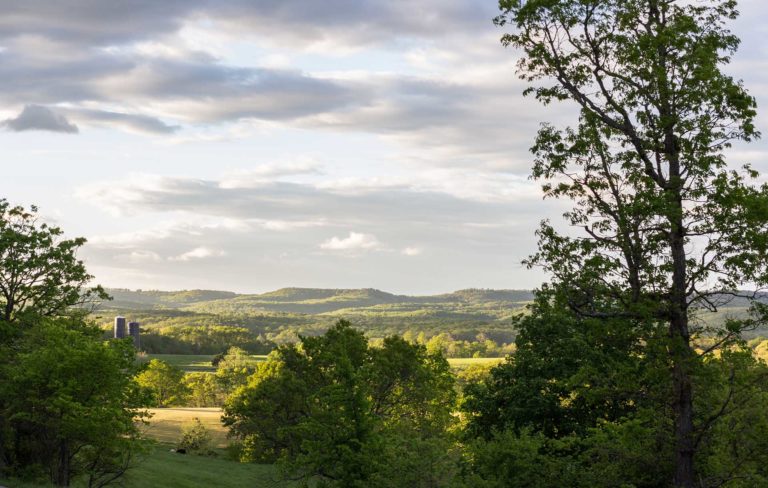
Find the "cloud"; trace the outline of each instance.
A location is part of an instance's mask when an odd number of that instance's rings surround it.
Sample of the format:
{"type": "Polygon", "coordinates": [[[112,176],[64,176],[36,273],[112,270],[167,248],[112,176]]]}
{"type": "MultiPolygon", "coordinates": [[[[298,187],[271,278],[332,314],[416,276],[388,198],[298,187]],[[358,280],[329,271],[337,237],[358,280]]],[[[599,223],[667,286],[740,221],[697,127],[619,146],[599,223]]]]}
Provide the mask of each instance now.
{"type": "Polygon", "coordinates": [[[362,180],[348,181],[340,186],[328,182],[304,183],[265,180],[253,185],[233,186],[227,176],[220,179],[202,179],[149,175],[135,175],[119,182],[96,182],[81,186],[76,193],[79,199],[101,207],[115,215],[133,215],[148,212],[187,212],[196,216],[222,217],[257,222],[320,223],[351,226],[360,223],[375,223],[378,227],[390,224],[419,226],[460,225],[466,222],[495,223],[508,220],[513,215],[520,217],[540,214],[541,206],[538,184],[513,176],[437,172],[438,174],[426,173],[414,179],[395,182],[362,180]]]}
{"type": "Polygon", "coordinates": [[[401,249],[401,254],[411,257],[420,255],[423,251],[421,247],[410,246],[405,248],[401,249]]]}
{"type": "MultiPolygon", "coordinates": [[[[302,183],[288,180],[305,175],[281,176],[276,167],[257,170],[287,181],[264,180],[244,187],[227,186],[228,172],[219,178],[193,178],[136,174],[125,179],[84,184],[77,193],[82,202],[130,217],[123,220],[123,233],[90,237],[82,253],[89,265],[111,277],[112,284],[172,283],[253,291],[285,286],[374,286],[396,290],[427,290],[459,288],[467,286],[513,286],[505,280],[526,273],[518,262],[535,250],[533,232],[542,214],[553,215],[562,210],[554,201],[541,201],[534,183],[502,175],[445,171],[422,173],[411,179],[403,177],[345,179],[342,183],[322,174],[302,183]],[[118,269],[140,269],[156,278],[132,278],[118,269]],[[355,266],[340,275],[337,270],[348,265],[348,258],[355,257],[355,266]],[[414,276],[405,283],[401,280],[404,272],[414,276]]],[[[538,272],[531,272],[533,278],[525,286],[537,284],[538,272]]]]}
{"type": "Polygon", "coordinates": [[[184,18],[201,5],[199,1],[183,1],[171,0],[159,2],[141,0],[111,4],[103,2],[92,2],[85,0],[76,0],[68,2],[51,2],[44,0],[29,0],[22,3],[11,1],[0,1],[4,14],[0,18],[0,38],[12,38],[25,35],[37,35],[68,44],[106,46],[166,34],[179,28],[184,18]]]}
{"type": "Polygon", "coordinates": [[[375,235],[355,232],[349,232],[349,235],[345,238],[340,238],[335,236],[321,243],[319,247],[324,250],[337,251],[353,251],[370,250],[378,248],[381,245],[375,235]]]}
{"type": "Polygon", "coordinates": [[[72,118],[80,122],[94,125],[119,127],[129,131],[152,134],[170,134],[179,130],[180,126],[167,124],[161,120],[147,115],[116,112],[103,110],[85,109],[69,109],[64,111],[72,118]]]}
{"type": "Polygon", "coordinates": [[[120,97],[142,105],[152,104],[157,111],[167,113],[191,123],[207,123],[252,118],[267,120],[285,121],[341,109],[354,104],[365,103],[368,97],[361,86],[315,77],[298,70],[236,67],[207,61],[160,58],[144,58],[133,56],[134,65],[118,77],[110,77],[99,82],[99,88],[104,98],[109,93],[120,93],[120,97]]]}
{"type": "Polygon", "coordinates": [[[249,170],[241,170],[225,176],[220,183],[221,188],[245,188],[262,185],[266,181],[289,176],[312,175],[318,175],[322,174],[321,165],[316,161],[307,159],[287,162],[270,163],[257,166],[249,170]]]}
{"type": "Polygon", "coordinates": [[[20,114],[16,118],[4,120],[3,124],[7,129],[16,132],[36,130],[65,133],[78,133],[79,131],[77,126],[69,122],[66,117],[53,111],[47,107],[36,105],[26,105],[20,114]]]}
{"type": "Polygon", "coordinates": [[[223,35],[260,36],[295,45],[349,47],[390,42],[399,38],[445,37],[450,33],[487,27],[495,11],[492,5],[478,0],[423,0],[418,3],[402,0],[383,2],[376,0],[328,0],[318,3],[301,0],[232,0],[212,2],[208,0],[168,0],[160,2],[141,0],[114,5],[84,0],[75,0],[64,3],[41,0],[29,0],[24,2],[2,1],[3,15],[0,19],[0,39],[33,34],[69,44],[81,45],[112,46],[169,36],[190,25],[209,24],[223,35]]]}
{"type": "Polygon", "coordinates": [[[161,256],[155,252],[142,250],[135,250],[128,253],[126,257],[128,261],[135,264],[150,263],[154,263],[158,262],[162,260],[161,256]]]}
{"type": "Polygon", "coordinates": [[[388,2],[331,0],[320,7],[298,0],[251,2],[228,0],[212,4],[206,0],[172,1],[165,7],[136,2],[128,19],[124,7],[106,9],[76,0],[64,8],[34,1],[23,9],[9,4],[0,23],[0,40],[5,48],[0,54],[0,102],[16,105],[21,102],[69,107],[66,115],[78,123],[161,136],[178,133],[174,140],[189,141],[188,133],[200,130],[226,132],[226,124],[257,121],[285,129],[307,129],[317,133],[371,133],[391,143],[397,160],[422,166],[461,167],[519,171],[529,166],[527,148],[543,111],[533,102],[520,101],[521,84],[515,80],[514,57],[498,46],[499,32],[490,24],[496,7],[478,0],[425,0],[416,4],[402,0],[388,2]],[[311,48],[319,59],[309,59],[304,69],[259,65],[257,60],[283,55],[300,60],[303,48],[311,48]],[[409,63],[416,69],[393,69],[386,53],[385,69],[377,68],[383,49],[405,54],[394,64],[409,63]],[[230,55],[239,42],[254,49],[253,61],[230,55]],[[371,62],[355,60],[345,49],[369,50],[371,62]],[[329,71],[328,57],[344,58],[343,69],[329,71]],[[221,53],[205,51],[210,44],[222,44],[221,53]]]}
{"type": "Polygon", "coordinates": [[[174,257],[169,258],[170,260],[175,261],[189,261],[209,258],[214,257],[220,257],[226,255],[224,251],[212,249],[205,247],[198,247],[174,257]]]}

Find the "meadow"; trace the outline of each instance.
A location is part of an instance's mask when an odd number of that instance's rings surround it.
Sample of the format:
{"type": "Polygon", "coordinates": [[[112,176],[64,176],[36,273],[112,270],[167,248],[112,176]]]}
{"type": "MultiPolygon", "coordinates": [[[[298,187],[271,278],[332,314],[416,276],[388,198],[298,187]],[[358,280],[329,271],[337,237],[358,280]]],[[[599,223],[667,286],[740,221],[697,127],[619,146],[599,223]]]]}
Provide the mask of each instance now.
{"type": "MultiPolygon", "coordinates": [[[[211,362],[216,355],[196,355],[174,354],[148,354],[139,359],[144,361],[148,361],[152,359],[157,359],[179,368],[186,372],[214,372],[216,369],[211,362]]],[[[255,361],[262,361],[266,359],[267,355],[251,355],[250,357],[255,361]]]]}
{"type": "MultiPolygon", "coordinates": [[[[162,360],[187,372],[214,372],[216,368],[211,363],[215,355],[194,355],[172,354],[148,354],[142,358],[147,361],[154,359],[162,360]]],[[[489,358],[481,357],[479,358],[448,358],[448,362],[453,370],[460,370],[473,365],[490,365],[498,363],[504,360],[504,358],[489,358]]],[[[266,359],[267,355],[250,355],[256,361],[262,361],[266,359]]]]}
{"type": "Polygon", "coordinates": [[[221,422],[222,408],[160,408],[148,409],[152,416],[145,431],[146,436],[163,443],[174,444],[180,439],[182,428],[198,419],[211,434],[213,447],[224,448],[228,445],[227,432],[221,422]]]}

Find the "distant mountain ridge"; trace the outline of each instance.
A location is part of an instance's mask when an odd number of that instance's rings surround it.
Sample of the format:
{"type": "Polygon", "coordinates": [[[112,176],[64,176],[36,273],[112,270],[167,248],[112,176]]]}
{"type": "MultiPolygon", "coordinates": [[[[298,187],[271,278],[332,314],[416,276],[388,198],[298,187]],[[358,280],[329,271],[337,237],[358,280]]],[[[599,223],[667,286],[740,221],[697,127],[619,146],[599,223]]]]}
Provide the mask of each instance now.
{"type": "MultiPolygon", "coordinates": [[[[186,350],[194,350],[206,330],[215,331],[214,326],[233,326],[247,329],[251,334],[279,344],[294,341],[298,335],[318,335],[343,317],[372,337],[382,338],[392,334],[424,334],[428,337],[448,332],[455,340],[474,341],[479,337],[491,339],[498,344],[509,344],[515,339],[517,318],[526,312],[525,306],[535,298],[531,290],[464,289],[449,293],[423,296],[399,295],[372,288],[336,289],[289,287],[258,294],[242,294],[218,290],[181,290],[175,291],[108,289],[114,300],[103,302],[91,315],[103,329],[110,330],[115,315],[124,315],[141,323],[144,331],[155,336],[157,347],[167,345],[180,335],[186,337],[186,350]]],[[[725,305],[718,313],[702,312],[700,320],[709,326],[722,326],[729,317],[738,318],[747,315],[746,300],[736,299],[725,305]]],[[[753,332],[752,336],[766,333],[764,328],[753,332]]]]}
{"type": "Polygon", "coordinates": [[[381,305],[411,304],[420,305],[448,303],[469,304],[505,304],[518,306],[533,299],[533,292],[529,290],[466,289],[444,294],[425,296],[398,295],[372,288],[350,289],[334,289],[289,287],[260,294],[238,294],[233,292],[214,290],[190,290],[170,291],[148,290],[133,290],[118,288],[106,289],[115,300],[101,304],[103,308],[136,309],[182,309],[195,311],[224,309],[228,312],[259,310],[312,314],[328,313],[343,309],[375,307],[381,305]]]}

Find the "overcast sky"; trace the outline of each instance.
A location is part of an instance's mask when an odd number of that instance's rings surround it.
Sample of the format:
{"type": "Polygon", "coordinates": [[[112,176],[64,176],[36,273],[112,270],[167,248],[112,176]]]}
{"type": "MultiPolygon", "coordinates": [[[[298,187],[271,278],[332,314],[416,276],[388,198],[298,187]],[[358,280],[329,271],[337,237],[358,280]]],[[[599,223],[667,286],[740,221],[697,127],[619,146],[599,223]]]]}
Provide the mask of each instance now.
{"type": "MultiPolygon", "coordinates": [[[[539,271],[525,269],[519,262],[536,248],[534,232],[541,218],[559,219],[563,204],[541,200],[537,184],[527,180],[530,158],[527,150],[541,121],[568,121],[572,113],[568,106],[541,107],[520,95],[524,85],[515,76],[516,53],[500,46],[501,30],[491,24],[497,7],[493,0],[183,0],[95,1],[0,0],[0,106],[1,196],[21,205],[37,204],[46,218],[62,226],[69,236],[86,236],[90,242],[80,253],[99,282],[108,286],[153,289],[212,288],[254,293],[286,286],[329,287],[373,287],[400,293],[434,293],[469,287],[532,288],[544,279],[539,271]]],[[[732,27],[744,42],[729,71],[743,80],[762,106],[768,105],[767,4],[762,0],[741,0],[742,17],[732,27]]],[[[768,169],[765,142],[733,150],[732,163],[752,162],[760,171],[768,169]]],[[[766,111],[761,110],[760,129],[768,134],[766,111]]]]}

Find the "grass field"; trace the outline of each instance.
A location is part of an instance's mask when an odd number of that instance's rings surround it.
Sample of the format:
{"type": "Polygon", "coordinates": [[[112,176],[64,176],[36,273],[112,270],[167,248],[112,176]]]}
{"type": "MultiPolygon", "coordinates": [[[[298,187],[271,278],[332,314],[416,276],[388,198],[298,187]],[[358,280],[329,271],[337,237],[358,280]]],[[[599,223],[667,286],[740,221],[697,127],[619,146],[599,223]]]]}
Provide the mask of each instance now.
{"type": "Polygon", "coordinates": [[[221,408],[164,408],[149,410],[153,414],[146,432],[147,436],[161,442],[160,446],[138,466],[125,476],[125,486],[129,488],[141,488],[145,487],[162,488],[235,487],[290,487],[296,484],[279,480],[277,469],[271,465],[243,464],[222,458],[223,454],[215,458],[189,454],[184,456],[170,451],[170,447],[176,444],[180,438],[182,426],[197,418],[211,431],[213,444],[216,448],[223,448],[227,446],[226,429],[220,424],[221,408]]]}
{"type": "Polygon", "coordinates": [[[152,414],[149,426],[146,427],[146,435],[163,443],[176,444],[180,438],[182,427],[187,424],[191,424],[196,417],[211,433],[214,447],[222,448],[227,446],[226,429],[220,424],[221,408],[158,408],[149,410],[152,414]]]}
{"type": "Polygon", "coordinates": [[[496,364],[503,361],[504,358],[484,358],[449,358],[448,361],[450,365],[453,369],[460,369],[465,368],[472,365],[481,364],[496,364]]]}
{"type": "MultiPolygon", "coordinates": [[[[170,451],[168,446],[160,445],[128,471],[117,486],[128,488],[206,488],[211,487],[232,488],[249,487],[258,488],[265,487],[284,488],[298,486],[294,483],[280,480],[278,471],[274,465],[246,464],[228,460],[220,456],[212,457],[193,455],[182,455],[170,451]]],[[[0,480],[0,486],[11,488],[47,488],[54,485],[48,484],[25,483],[14,480],[0,480]]],[[[80,480],[74,480],[72,488],[78,488],[87,486],[80,480]]]]}
{"type": "MultiPolygon", "coordinates": [[[[159,442],[157,447],[125,475],[122,486],[129,488],[162,488],[245,487],[274,487],[278,488],[296,486],[292,483],[279,480],[279,473],[273,465],[244,464],[226,459],[223,449],[227,445],[226,430],[220,423],[221,408],[165,408],[149,410],[153,415],[145,432],[148,437],[159,442]],[[179,440],[182,426],[193,421],[197,417],[209,429],[218,457],[199,456],[192,454],[182,455],[169,451],[179,440]]],[[[40,488],[50,486],[46,484],[23,483],[17,481],[0,479],[0,487],[17,488],[40,488]]],[[[73,487],[85,486],[81,483],[74,482],[73,487]]]]}
{"type": "MultiPolygon", "coordinates": [[[[148,354],[145,358],[146,361],[153,359],[161,360],[177,367],[187,372],[213,372],[216,368],[210,363],[214,356],[212,355],[187,355],[165,354],[148,354]]],[[[266,359],[267,355],[253,355],[250,357],[257,361],[262,361],[266,359]]]]}
{"type": "MultiPolygon", "coordinates": [[[[146,356],[146,360],[155,359],[161,360],[178,367],[187,372],[201,371],[212,372],[216,370],[211,364],[214,355],[183,355],[161,354],[150,354],[146,356]]],[[[453,369],[462,369],[474,364],[494,364],[503,361],[503,358],[449,358],[448,361],[453,369]]],[[[251,357],[258,361],[266,360],[266,356],[255,355],[251,357]]]]}
{"type": "Polygon", "coordinates": [[[274,465],[245,464],[225,459],[193,455],[182,455],[171,452],[166,447],[158,447],[154,452],[126,474],[124,479],[126,488],[195,488],[218,487],[224,488],[257,487],[284,487],[297,486],[293,483],[279,480],[279,474],[274,465]]]}

